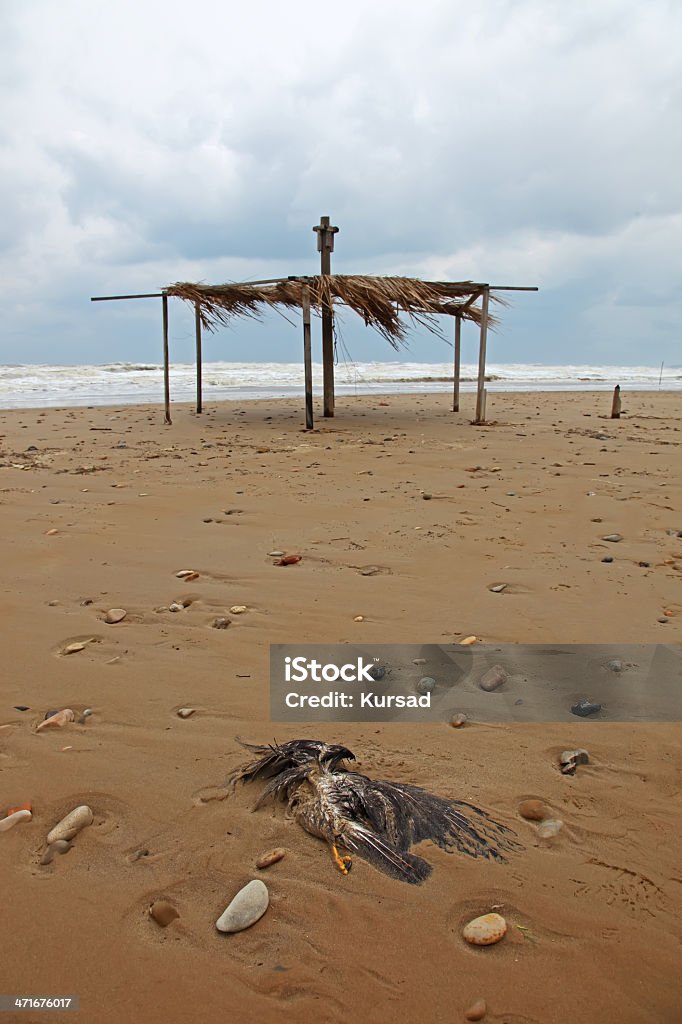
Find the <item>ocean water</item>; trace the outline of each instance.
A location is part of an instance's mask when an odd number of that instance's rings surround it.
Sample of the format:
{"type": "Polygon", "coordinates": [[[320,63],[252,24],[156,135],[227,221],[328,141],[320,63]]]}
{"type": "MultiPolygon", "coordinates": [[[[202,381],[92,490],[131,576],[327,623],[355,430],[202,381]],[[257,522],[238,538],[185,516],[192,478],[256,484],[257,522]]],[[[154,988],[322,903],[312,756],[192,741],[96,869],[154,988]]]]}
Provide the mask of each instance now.
{"type": "MultiPolygon", "coordinates": [[[[0,408],[84,406],[159,403],[163,401],[163,373],[161,365],[134,363],[112,363],[101,365],[0,365],[0,408]]],[[[619,384],[625,390],[682,390],[682,367],[672,368],[648,367],[552,366],[536,364],[492,364],[487,369],[487,392],[514,391],[608,390],[619,384]]],[[[303,395],[303,369],[300,363],[240,363],[215,362],[203,364],[203,401],[208,404],[227,399],[241,400],[272,397],[294,397],[303,395]]],[[[395,361],[342,364],[336,367],[336,389],[338,395],[387,394],[451,391],[452,387],[452,365],[395,361]]],[[[195,394],[196,372],[193,364],[173,364],[170,375],[171,399],[178,402],[192,400],[195,394]]],[[[475,390],[477,367],[467,363],[461,369],[462,392],[475,390]]],[[[312,369],[316,394],[321,394],[322,366],[316,363],[312,369]]]]}

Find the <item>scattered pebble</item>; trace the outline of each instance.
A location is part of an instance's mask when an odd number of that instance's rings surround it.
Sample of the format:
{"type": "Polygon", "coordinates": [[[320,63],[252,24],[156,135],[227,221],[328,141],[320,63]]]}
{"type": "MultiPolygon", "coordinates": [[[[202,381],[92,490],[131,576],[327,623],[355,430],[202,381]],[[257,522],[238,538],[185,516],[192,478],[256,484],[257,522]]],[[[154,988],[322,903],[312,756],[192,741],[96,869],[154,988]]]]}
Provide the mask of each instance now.
{"type": "Polygon", "coordinates": [[[258,858],[256,862],[256,867],[259,869],[264,869],[278,862],[284,858],[286,851],[282,848],[276,848],[258,858]]]}
{"type": "Polygon", "coordinates": [[[81,718],[85,718],[89,717],[93,715],[93,709],[89,708],[85,708],[82,713],[81,718]]]}
{"type": "Polygon", "coordinates": [[[58,534],[58,530],[56,528],[52,528],[46,532],[46,536],[53,536],[57,534],[58,534]]]}
{"type": "Polygon", "coordinates": [[[560,820],[547,819],[540,823],[537,830],[538,836],[543,839],[547,839],[554,838],[562,828],[563,824],[560,820]]]}
{"type": "Polygon", "coordinates": [[[87,643],[83,643],[83,642],[79,640],[74,643],[68,643],[66,647],[62,649],[61,654],[78,654],[79,650],[83,650],[87,647],[87,643]]]}
{"type": "Polygon", "coordinates": [[[617,659],[614,659],[608,662],[608,668],[612,671],[618,673],[623,672],[623,664],[621,660],[617,659]]]}
{"type": "Polygon", "coordinates": [[[251,926],[259,920],[267,910],[269,903],[269,894],[266,886],[261,880],[253,880],[240,890],[216,922],[216,928],[220,931],[226,933],[233,933],[241,931],[251,926]]]}
{"type": "Polygon", "coordinates": [[[582,700],[571,707],[571,713],[580,717],[587,717],[602,710],[602,705],[597,703],[593,703],[588,700],[582,700]]]}
{"type": "Polygon", "coordinates": [[[278,559],[274,564],[276,565],[283,566],[296,564],[302,560],[302,555],[286,555],[278,559]]]}
{"type": "Polygon", "coordinates": [[[504,583],[489,587],[489,590],[494,593],[500,593],[504,591],[507,587],[507,583],[504,583]]]}
{"type": "Polygon", "coordinates": [[[359,615],[354,617],[353,621],[358,622],[363,622],[365,618],[363,615],[359,615]]]}
{"type": "Polygon", "coordinates": [[[236,605],[229,608],[231,614],[241,614],[245,613],[248,609],[248,607],[244,605],[236,605]]]}
{"type": "Polygon", "coordinates": [[[657,619],[657,623],[663,624],[667,624],[669,621],[668,617],[664,616],[662,616],[657,619]]]}
{"type": "Polygon", "coordinates": [[[459,713],[452,718],[450,724],[454,728],[460,728],[464,726],[468,720],[467,715],[463,713],[459,713]]]}
{"type": "Polygon", "coordinates": [[[21,705],[17,705],[19,706],[14,706],[14,709],[23,712],[30,710],[30,706],[21,705]]]}
{"type": "Polygon", "coordinates": [[[432,494],[427,492],[423,492],[422,495],[423,500],[431,500],[432,498],[432,494]]]}
{"type": "Polygon", "coordinates": [[[378,664],[373,664],[369,670],[369,674],[371,678],[377,681],[381,680],[386,674],[386,667],[378,664]]]}
{"type": "Polygon", "coordinates": [[[180,916],[178,911],[172,904],[165,900],[155,900],[149,907],[148,911],[153,920],[162,927],[165,928],[180,916]]]}
{"type": "Polygon", "coordinates": [[[547,818],[547,809],[545,804],[539,799],[528,799],[521,802],[518,809],[520,814],[524,819],[534,821],[542,821],[547,818]]]}
{"type": "Polygon", "coordinates": [[[561,767],[562,774],[569,775],[574,775],[579,764],[589,764],[589,755],[586,749],[581,748],[572,751],[568,750],[562,752],[559,759],[561,767]]]}
{"type": "Polygon", "coordinates": [[[185,606],[178,602],[174,602],[169,605],[169,612],[180,612],[184,610],[185,606]]]}
{"type": "Polygon", "coordinates": [[[284,556],[284,552],[282,551],[272,551],[268,553],[268,557],[282,557],[284,556]]]}
{"type": "Polygon", "coordinates": [[[611,556],[606,556],[601,559],[602,563],[612,563],[615,559],[611,556]]]}
{"type": "Polygon", "coordinates": [[[458,643],[463,646],[468,646],[476,643],[478,638],[474,634],[465,638],[458,643]]]}
{"type": "Polygon", "coordinates": [[[436,687],[436,680],[432,677],[422,677],[417,683],[415,687],[416,690],[419,694],[424,695],[432,693],[436,687]]]}
{"type": "Polygon", "coordinates": [[[196,709],[189,707],[185,707],[177,710],[176,714],[181,718],[186,719],[190,717],[195,713],[196,709]]]}
{"type": "Polygon", "coordinates": [[[508,678],[507,674],[503,667],[499,665],[495,665],[485,673],[479,682],[479,688],[487,692],[492,692],[496,690],[507,682],[508,678]]]}
{"type": "Polygon", "coordinates": [[[465,940],[471,944],[481,946],[494,944],[500,941],[506,933],[507,929],[506,921],[500,914],[492,913],[475,918],[464,927],[462,934],[465,940]]]}
{"type": "Polygon", "coordinates": [[[48,845],[47,849],[41,858],[40,863],[42,865],[50,864],[55,854],[64,854],[71,849],[71,844],[68,840],[61,839],[53,842],[48,845]]]}
{"type": "Polygon", "coordinates": [[[0,819],[0,832],[8,831],[17,824],[23,821],[30,821],[32,817],[32,812],[28,809],[22,809],[18,810],[14,810],[2,819],[0,819]]]}
{"type": "Polygon", "coordinates": [[[105,622],[108,624],[115,624],[122,621],[127,616],[127,611],[121,608],[112,608],[107,611],[105,617],[105,622]]]}
{"type": "Polygon", "coordinates": [[[371,565],[363,567],[359,570],[360,574],[364,576],[372,576],[380,573],[380,567],[371,565]]]}
{"type": "Polygon", "coordinates": [[[216,617],[212,622],[212,627],[216,629],[226,629],[229,627],[231,620],[225,617],[216,617]]]}
{"type": "Polygon", "coordinates": [[[415,658],[412,663],[415,665],[421,665],[426,664],[426,658],[415,658]]]}
{"type": "Polygon", "coordinates": [[[132,852],[127,859],[130,864],[134,863],[143,858],[149,856],[149,850],[146,848],[141,848],[132,852]]]}
{"type": "Polygon", "coordinates": [[[624,539],[623,536],[617,533],[606,535],[602,537],[602,540],[609,542],[616,543],[621,541],[624,539]]]}
{"type": "Polygon", "coordinates": [[[86,805],[80,805],[74,809],[52,828],[47,837],[47,844],[49,845],[59,840],[71,840],[85,827],[91,824],[94,819],[94,815],[90,807],[86,805]]]}
{"type": "Polygon", "coordinates": [[[195,579],[199,577],[199,573],[194,570],[187,569],[176,572],[176,578],[188,580],[191,579],[195,579]]]}
{"type": "Polygon", "coordinates": [[[44,720],[36,727],[36,733],[42,729],[50,726],[61,727],[75,720],[75,714],[72,710],[67,708],[57,712],[44,720]]]}
{"type": "Polygon", "coordinates": [[[476,1022],[483,1020],[487,1011],[487,1005],[485,999],[480,998],[463,1013],[467,1021],[476,1022]]]}

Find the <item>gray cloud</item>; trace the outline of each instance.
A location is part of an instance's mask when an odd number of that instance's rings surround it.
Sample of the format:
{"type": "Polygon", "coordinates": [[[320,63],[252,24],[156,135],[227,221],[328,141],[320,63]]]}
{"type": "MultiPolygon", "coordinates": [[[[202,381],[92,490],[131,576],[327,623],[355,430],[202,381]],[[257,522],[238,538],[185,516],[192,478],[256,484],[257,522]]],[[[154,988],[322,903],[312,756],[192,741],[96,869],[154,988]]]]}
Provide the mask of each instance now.
{"type": "MultiPolygon", "coordinates": [[[[679,362],[682,199],[680,143],[682,9],[677,3],[604,0],[592,9],[545,0],[490,0],[481,4],[349,0],[339,9],[302,0],[284,6],[261,0],[239,8],[198,0],[191,14],[176,0],[123,1],[104,7],[77,0],[50,6],[28,0],[2,12],[0,179],[7,211],[0,233],[0,279],[4,319],[0,360],[87,361],[157,358],[156,313],[140,304],[126,311],[88,304],[93,292],[155,289],[178,278],[217,281],[315,270],[317,259],[311,225],[328,212],[341,227],[334,264],[339,272],[403,273],[540,285],[539,295],[517,299],[494,343],[496,359],[559,362],[679,362]]],[[[260,331],[249,325],[230,332],[224,347],[234,359],[286,357],[299,349],[278,317],[260,331]]],[[[355,358],[389,356],[392,352],[350,323],[343,329],[355,358]]],[[[415,359],[449,358],[441,342],[418,337],[411,349],[415,359]]]]}

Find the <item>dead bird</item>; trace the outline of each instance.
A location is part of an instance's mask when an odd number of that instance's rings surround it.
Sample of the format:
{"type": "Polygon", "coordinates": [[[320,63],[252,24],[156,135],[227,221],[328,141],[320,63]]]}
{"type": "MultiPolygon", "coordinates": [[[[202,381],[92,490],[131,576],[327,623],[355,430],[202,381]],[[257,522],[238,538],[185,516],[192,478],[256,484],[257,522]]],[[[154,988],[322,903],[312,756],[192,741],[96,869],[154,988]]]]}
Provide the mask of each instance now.
{"type": "Polygon", "coordinates": [[[469,856],[507,862],[501,851],[514,852],[521,850],[512,830],[490,818],[486,812],[466,802],[446,799],[413,785],[372,779],[349,769],[345,762],[355,760],[354,753],[344,746],[305,739],[270,745],[239,744],[259,756],[233,773],[230,782],[235,785],[240,782],[266,781],[266,786],[254,806],[254,812],[269,798],[286,801],[293,817],[305,831],[328,842],[335,864],[346,875],[352,867],[352,854],[359,855],[374,867],[393,878],[418,885],[429,877],[433,867],[424,859],[409,852],[413,845],[429,839],[448,852],[456,850],[469,856]]]}

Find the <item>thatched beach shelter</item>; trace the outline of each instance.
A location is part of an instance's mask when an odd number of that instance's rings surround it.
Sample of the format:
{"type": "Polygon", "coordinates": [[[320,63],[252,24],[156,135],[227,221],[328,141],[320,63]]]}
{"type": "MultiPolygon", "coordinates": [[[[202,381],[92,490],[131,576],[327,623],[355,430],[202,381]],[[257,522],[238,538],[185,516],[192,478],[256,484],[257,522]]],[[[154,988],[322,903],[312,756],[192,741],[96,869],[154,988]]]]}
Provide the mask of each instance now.
{"type": "Polygon", "coordinates": [[[193,305],[195,316],[197,374],[197,412],[202,412],[202,330],[214,331],[240,316],[259,317],[270,307],[301,311],[303,323],[304,372],[306,404],[306,427],[313,428],[311,329],[311,311],[318,313],[322,319],[324,416],[334,416],[334,354],[331,339],[333,306],[342,305],[352,310],[397,350],[407,342],[410,326],[420,326],[434,333],[441,333],[437,318],[446,315],[454,318],[453,411],[459,411],[461,334],[462,321],[469,321],[479,329],[479,365],[475,424],[485,420],[485,365],[488,326],[494,327],[499,322],[490,309],[491,302],[506,305],[500,291],[537,291],[536,287],[497,286],[469,281],[452,282],[428,281],[401,276],[338,275],[329,273],[329,255],[337,228],[329,227],[329,218],[321,218],[321,224],[315,228],[322,257],[322,273],[317,276],[294,276],[251,282],[214,285],[180,282],[168,286],[160,292],[135,295],[95,297],[92,301],[158,297],[162,298],[165,419],[170,424],[168,298],[175,297],[193,305]]]}

